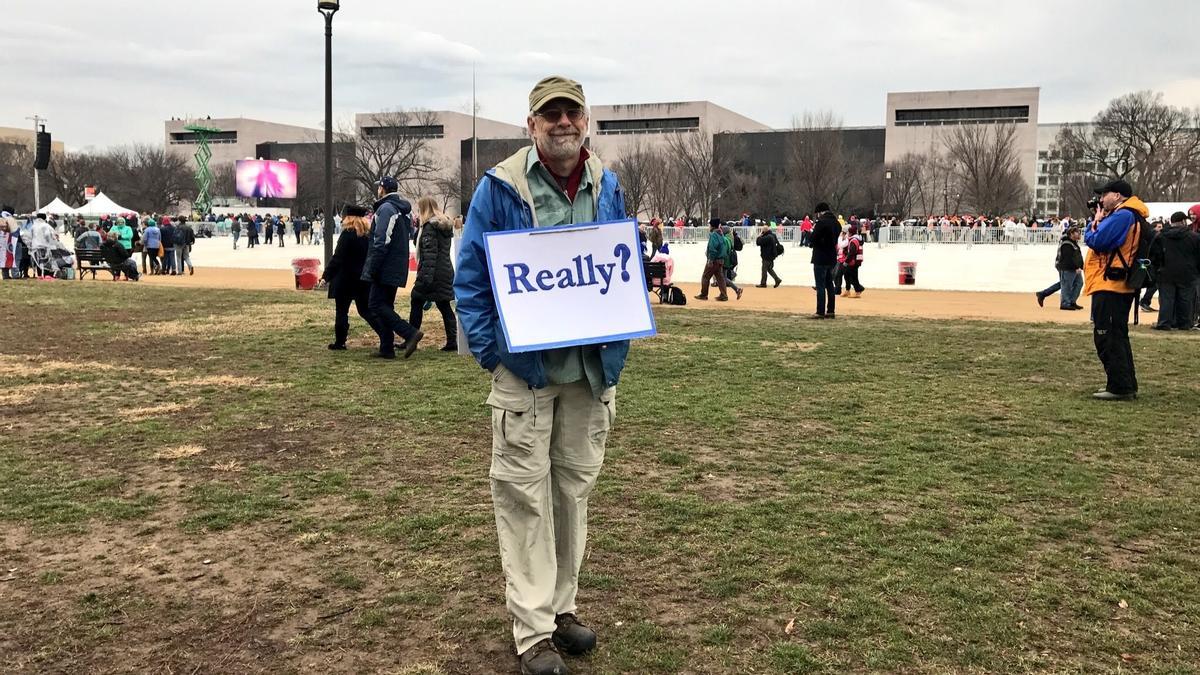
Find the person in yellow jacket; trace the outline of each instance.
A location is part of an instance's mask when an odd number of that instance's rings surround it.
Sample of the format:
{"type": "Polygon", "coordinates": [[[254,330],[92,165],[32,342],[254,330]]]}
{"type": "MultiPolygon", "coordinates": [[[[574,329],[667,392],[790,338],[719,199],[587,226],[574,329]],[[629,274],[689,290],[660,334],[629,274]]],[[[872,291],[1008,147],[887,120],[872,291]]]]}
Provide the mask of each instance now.
{"type": "Polygon", "coordinates": [[[1101,400],[1128,400],[1136,398],[1138,390],[1132,353],[1128,335],[1129,314],[1138,289],[1130,287],[1126,280],[1136,262],[1139,238],[1149,212],[1148,207],[1133,194],[1132,186],[1124,180],[1113,180],[1095,191],[1099,196],[1099,205],[1083,239],[1089,250],[1084,266],[1084,293],[1091,297],[1094,344],[1107,377],[1106,389],[1093,394],[1094,398],[1101,400]]]}

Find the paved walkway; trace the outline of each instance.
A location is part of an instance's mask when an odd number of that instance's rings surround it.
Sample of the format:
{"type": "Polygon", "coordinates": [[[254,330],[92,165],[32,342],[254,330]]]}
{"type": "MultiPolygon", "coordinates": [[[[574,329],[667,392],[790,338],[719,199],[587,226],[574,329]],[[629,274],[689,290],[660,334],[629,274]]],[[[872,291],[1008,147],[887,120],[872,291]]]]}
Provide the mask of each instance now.
{"type": "MultiPolygon", "coordinates": [[[[1045,308],[1038,308],[1033,293],[966,292],[946,291],[882,289],[868,291],[859,299],[838,298],[837,314],[841,316],[857,315],[936,319],[959,319],[1088,324],[1089,311],[1063,311],[1058,308],[1056,296],[1047,300],[1045,308]]],[[[294,278],[291,270],[199,267],[195,276],[143,276],[143,283],[154,285],[244,289],[249,290],[294,289],[294,278]]],[[[806,287],[784,286],[777,289],[746,288],[742,299],[725,302],[697,301],[692,298],[698,291],[698,284],[677,283],[689,296],[688,306],[681,308],[663,306],[666,311],[721,309],[794,312],[807,315],[815,311],[815,292],[806,287]]],[[[97,283],[113,283],[100,274],[97,283]]],[[[1079,301],[1086,309],[1089,305],[1088,298],[1084,297],[1079,301]]]]}

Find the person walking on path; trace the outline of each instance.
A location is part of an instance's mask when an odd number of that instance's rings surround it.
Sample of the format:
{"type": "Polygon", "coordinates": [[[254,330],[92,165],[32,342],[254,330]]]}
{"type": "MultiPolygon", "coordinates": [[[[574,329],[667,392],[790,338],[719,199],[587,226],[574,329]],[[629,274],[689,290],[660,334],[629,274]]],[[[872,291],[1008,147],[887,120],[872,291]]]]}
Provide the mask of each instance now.
{"type": "Polygon", "coordinates": [[[142,259],[142,272],[156,275],[160,273],[161,265],[160,261],[161,249],[161,230],[152,218],[148,218],[145,222],[145,227],[142,237],[143,246],[142,259]],[[149,267],[148,271],[145,263],[147,256],[149,260],[149,267]]]}
{"type": "Polygon", "coordinates": [[[1085,242],[1089,249],[1084,265],[1084,291],[1092,300],[1093,337],[1098,357],[1105,369],[1106,388],[1092,395],[1097,399],[1110,401],[1136,399],[1138,391],[1134,362],[1128,335],[1129,314],[1138,290],[1127,285],[1127,280],[1134,272],[1142,230],[1147,227],[1148,207],[1134,195],[1130,184],[1123,180],[1115,180],[1096,190],[1100,197],[1100,203],[1085,235],[1085,242]]]}
{"type": "Polygon", "coordinates": [[[864,252],[863,241],[856,224],[850,224],[848,230],[848,236],[844,255],[844,274],[846,282],[846,298],[860,298],[865,289],[860,282],[859,274],[864,258],[864,252]]]}
{"type": "Polygon", "coordinates": [[[241,233],[241,222],[240,218],[227,218],[226,223],[230,230],[233,242],[233,249],[238,250],[238,243],[241,233]]]}
{"type": "Polygon", "coordinates": [[[833,276],[833,269],[837,262],[837,246],[841,227],[827,203],[821,202],[816,207],[817,218],[810,239],[812,250],[811,262],[813,266],[816,291],[816,313],[810,318],[819,319],[835,319],[835,290],[833,276]]]}
{"type": "Polygon", "coordinates": [[[286,223],[281,220],[276,220],[274,223],[267,221],[263,224],[268,228],[274,227],[274,230],[279,247],[285,247],[286,233],[286,223]]]}
{"type": "Polygon", "coordinates": [[[744,244],[736,230],[723,225],[723,232],[727,243],[726,256],[723,271],[727,288],[733,288],[737,299],[741,299],[744,290],[734,283],[737,275],[736,270],[739,263],[738,252],[744,248],[744,244]]]}
{"type": "Polygon", "coordinates": [[[358,315],[375,331],[375,320],[369,309],[370,284],[362,280],[362,273],[370,242],[369,236],[370,228],[367,209],[354,205],[346,205],[343,212],[344,228],[338,238],[333,255],[323,274],[323,278],[328,286],[328,297],[335,300],[334,341],[327,346],[331,350],[345,350],[349,331],[349,306],[353,303],[358,315]]]}
{"type": "Polygon", "coordinates": [[[1176,212],[1171,216],[1170,224],[1152,243],[1150,257],[1156,271],[1155,276],[1158,283],[1160,302],[1158,320],[1154,328],[1160,330],[1190,330],[1194,327],[1192,306],[1197,282],[1200,277],[1200,236],[1190,230],[1184,212],[1176,212]]]}
{"type": "Polygon", "coordinates": [[[1059,273],[1060,279],[1044,290],[1034,293],[1039,306],[1044,306],[1045,299],[1061,290],[1060,301],[1060,309],[1070,311],[1084,309],[1076,303],[1083,285],[1082,269],[1083,265],[1083,256],[1078,243],[1081,238],[1081,229],[1076,226],[1068,226],[1063,232],[1055,260],[1055,268],[1059,273]]]}
{"type": "MultiPolygon", "coordinates": [[[[377,200],[373,207],[374,215],[370,235],[371,241],[361,278],[371,284],[368,308],[375,321],[375,328],[380,340],[379,350],[373,355],[387,359],[395,358],[395,336],[399,335],[403,340],[404,357],[408,358],[414,353],[424,333],[414,328],[395,311],[395,300],[398,288],[407,286],[409,268],[410,218],[411,204],[398,196],[398,180],[387,175],[377,182],[377,200]]],[[[284,237],[280,236],[281,246],[284,237]]]]}
{"type": "Polygon", "coordinates": [[[760,255],[762,262],[761,281],[756,287],[761,288],[766,288],[768,275],[774,280],[774,288],[778,288],[783,282],[774,269],[774,264],[777,257],[781,254],[783,247],[776,234],[767,225],[761,227],[760,233],[755,242],[760,249],[760,255]]]}
{"type": "Polygon", "coordinates": [[[719,218],[711,218],[710,223],[710,232],[706,254],[706,265],[702,273],[701,289],[699,294],[693,297],[699,300],[708,300],[710,279],[714,279],[720,293],[716,301],[728,301],[724,270],[724,266],[727,255],[728,241],[721,232],[721,222],[719,218]]]}
{"type": "Polygon", "coordinates": [[[177,259],[176,269],[179,275],[183,275],[185,264],[188,269],[189,275],[194,275],[194,267],[190,258],[190,251],[196,240],[195,233],[184,216],[176,227],[175,238],[175,249],[174,254],[177,259]]]}
{"type": "Polygon", "coordinates": [[[451,258],[453,231],[452,221],[437,208],[437,203],[432,197],[424,196],[418,200],[419,228],[417,238],[417,279],[412,289],[409,322],[415,329],[421,329],[424,305],[428,302],[435,303],[442,317],[446,338],[442,351],[457,351],[456,317],[452,309],[454,270],[451,258]]]}
{"type": "Polygon", "coordinates": [[[176,258],[174,254],[174,249],[176,237],[176,227],[167,219],[164,220],[160,226],[160,240],[163,251],[161,274],[167,274],[174,275],[176,272],[176,258]]]}
{"type": "Polygon", "coordinates": [[[582,85],[561,76],[542,79],[530,93],[527,129],[533,142],[488,171],[477,185],[466,222],[454,283],[458,310],[471,351],[482,367],[492,372],[491,392],[487,399],[492,411],[491,487],[508,603],[520,672],[526,675],[565,675],[568,671],[561,654],[580,655],[594,648],[597,634],[578,620],[576,600],[580,571],[586,549],[588,501],[603,464],[607,436],[616,416],[616,389],[629,349],[628,340],[512,354],[503,343],[483,241],[486,232],[625,219],[625,202],[616,175],[584,146],[589,120],[582,85]]]}

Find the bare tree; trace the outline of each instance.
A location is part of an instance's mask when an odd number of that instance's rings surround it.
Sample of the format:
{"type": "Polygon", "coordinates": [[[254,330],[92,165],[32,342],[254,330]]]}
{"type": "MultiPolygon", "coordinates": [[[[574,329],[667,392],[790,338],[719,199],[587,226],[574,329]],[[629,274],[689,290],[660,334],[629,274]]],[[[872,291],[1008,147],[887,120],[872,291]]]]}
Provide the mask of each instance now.
{"type": "Polygon", "coordinates": [[[461,164],[455,164],[454,166],[439,174],[432,181],[433,191],[439,200],[442,212],[450,212],[451,205],[456,210],[461,210],[463,198],[461,175],[461,164]]]}
{"type": "Polygon", "coordinates": [[[649,206],[649,196],[653,159],[650,152],[644,144],[637,142],[614,163],[613,171],[618,175],[625,198],[626,209],[631,216],[637,218],[644,208],[649,206]]]}
{"type": "Polygon", "coordinates": [[[648,150],[644,161],[647,166],[648,181],[647,186],[647,203],[652,214],[665,219],[674,218],[681,215],[690,215],[688,211],[690,190],[682,173],[680,164],[663,148],[648,150]]]}
{"type": "Polygon", "coordinates": [[[353,160],[341,170],[354,179],[367,195],[374,194],[376,181],[383,175],[392,175],[402,184],[422,181],[433,176],[438,169],[434,162],[429,142],[436,134],[439,125],[436,114],[429,111],[398,111],[371,114],[360,128],[342,129],[338,135],[341,142],[353,142],[355,150],[353,160]]]}
{"type": "Polygon", "coordinates": [[[953,128],[941,138],[951,170],[943,187],[943,211],[958,212],[964,204],[982,214],[1004,214],[1027,208],[1030,201],[1029,188],[1020,170],[1020,160],[1017,144],[1017,127],[1012,124],[985,125],[975,124],[964,124],[953,128]]]}
{"type": "Polygon", "coordinates": [[[928,155],[908,153],[898,160],[885,165],[885,172],[890,173],[890,178],[885,178],[882,202],[883,208],[893,214],[903,218],[912,213],[918,202],[923,171],[930,160],[928,155]]]}
{"type": "Polygon", "coordinates": [[[716,155],[712,135],[703,129],[694,132],[680,133],[668,136],[666,150],[671,162],[675,164],[685,187],[686,201],[685,210],[688,215],[697,215],[706,218],[713,214],[714,207],[732,175],[731,158],[716,155]]]}
{"type": "Polygon", "coordinates": [[[855,205],[855,192],[860,186],[860,169],[868,163],[864,157],[857,157],[847,151],[842,132],[842,120],[829,111],[804,113],[794,118],[788,148],[788,168],[796,197],[806,210],[819,202],[827,202],[837,211],[846,210],[855,205]]]}
{"type": "Polygon", "coordinates": [[[1056,140],[1056,147],[1064,158],[1064,173],[1086,176],[1094,183],[1113,177],[1125,178],[1135,185],[1139,195],[1148,200],[1173,201],[1191,196],[1200,186],[1200,110],[1171,107],[1162,102],[1162,93],[1139,91],[1116,98],[1096,116],[1092,125],[1074,125],[1063,127],[1056,140]]]}

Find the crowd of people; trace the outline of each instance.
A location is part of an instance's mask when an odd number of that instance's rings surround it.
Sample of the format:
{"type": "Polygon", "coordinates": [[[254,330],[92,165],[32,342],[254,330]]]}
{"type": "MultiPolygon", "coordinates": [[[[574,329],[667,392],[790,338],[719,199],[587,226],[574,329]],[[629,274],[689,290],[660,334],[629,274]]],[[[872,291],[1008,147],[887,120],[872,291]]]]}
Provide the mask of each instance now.
{"type": "MultiPolygon", "coordinates": [[[[273,214],[229,214],[222,216],[211,214],[205,218],[206,222],[220,224],[225,232],[230,232],[233,248],[238,249],[242,235],[246,236],[246,248],[254,248],[261,245],[284,247],[290,233],[294,238],[295,245],[318,245],[323,243],[323,216],[316,211],[311,219],[303,215],[291,217],[287,215],[273,214]]],[[[334,215],[335,226],[335,236],[339,235],[342,229],[343,214],[334,215]]]]}
{"type": "Polygon", "coordinates": [[[19,218],[6,208],[0,214],[0,273],[5,280],[36,278],[51,279],[70,279],[75,277],[77,258],[82,251],[97,251],[108,266],[115,280],[122,277],[135,282],[143,274],[195,274],[190,254],[197,236],[186,217],[174,219],[165,216],[129,214],[102,217],[90,221],[78,215],[72,223],[61,222],[53,215],[38,213],[19,218]],[[133,259],[140,254],[141,270],[133,259]]]}

